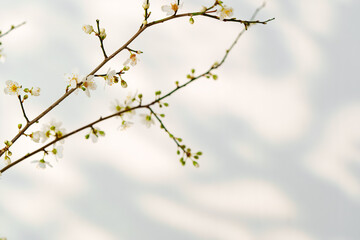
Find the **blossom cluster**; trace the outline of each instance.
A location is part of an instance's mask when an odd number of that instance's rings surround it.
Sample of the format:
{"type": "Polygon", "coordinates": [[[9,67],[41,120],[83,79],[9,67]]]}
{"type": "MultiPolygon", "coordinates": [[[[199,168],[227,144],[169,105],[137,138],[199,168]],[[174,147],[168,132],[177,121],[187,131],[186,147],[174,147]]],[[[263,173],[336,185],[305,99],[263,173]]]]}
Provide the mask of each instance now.
{"type": "MultiPolygon", "coordinates": [[[[29,133],[25,133],[26,129],[34,122],[27,119],[22,102],[30,96],[40,96],[40,87],[23,88],[18,82],[8,80],[4,90],[5,94],[18,96],[20,100],[23,113],[27,121],[27,126],[21,134],[28,137],[33,141],[37,143],[46,141],[52,138],[52,142],[39,149],[45,154],[41,159],[32,161],[32,163],[36,163],[37,167],[41,169],[53,166],[44,157],[50,154],[54,156],[56,160],[63,157],[63,146],[66,130],[61,125],[63,124],[54,120],[47,124],[44,124],[41,130],[29,133]],[[51,146],[51,150],[47,149],[51,146]]],[[[197,160],[202,153],[200,152],[194,153],[184,145],[180,145],[181,139],[173,136],[165,127],[160,117],[165,117],[165,115],[156,113],[152,110],[151,106],[156,103],[161,107],[169,104],[159,102],[173,92],[160,98],[161,92],[157,91],[153,102],[147,105],[142,105],[142,94],[136,95],[129,94],[122,102],[116,99],[112,102],[110,108],[113,114],[105,118],[116,117],[121,119],[120,129],[124,130],[130,127],[134,123],[126,120],[136,114],[134,109],[146,108],[150,111],[147,114],[143,113],[139,114],[142,123],[148,128],[155,124],[156,119],[160,123],[160,127],[175,141],[178,147],[178,155],[182,150],[180,161],[184,166],[187,159],[192,159],[194,167],[198,167],[197,160]],[[134,106],[134,102],[140,103],[134,106]]],[[[127,88],[127,83],[121,76],[139,63],[139,56],[142,52],[129,48],[127,44],[118,51],[119,52],[125,49],[129,51],[129,56],[123,63],[119,71],[109,68],[106,74],[90,75],[81,75],[76,72],[64,75],[67,83],[66,89],[66,93],[76,92],[80,89],[84,91],[87,96],[90,97],[90,91],[97,90],[96,78],[100,78],[104,79],[106,85],[111,86],[120,82],[121,86],[127,88]]],[[[208,16],[214,12],[217,16],[211,16],[223,21],[228,21],[233,14],[233,8],[226,6],[221,0],[215,0],[215,3],[209,7],[202,7],[200,12],[188,13],[182,15],[190,17],[189,23],[194,24],[193,16],[202,15],[208,16]]],[[[161,10],[166,13],[166,16],[170,16],[148,25],[147,22],[151,12],[148,12],[150,5],[149,0],[144,0],[142,6],[145,12],[144,16],[145,18],[139,29],[164,21],[174,18],[183,5],[182,1],[178,0],[170,0],[169,4],[161,6],[161,10]]],[[[85,33],[90,35],[93,33],[100,40],[102,49],[105,59],[102,65],[110,60],[113,56],[108,57],[104,48],[103,41],[107,36],[105,29],[99,27],[99,20],[96,20],[97,24],[97,30],[91,25],[83,25],[82,29],[85,33]]],[[[80,129],[90,128],[89,133],[85,135],[85,139],[90,139],[95,143],[101,137],[105,137],[105,132],[98,127],[93,126],[100,121],[96,121],[80,129]]],[[[11,164],[9,147],[13,143],[7,142],[5,148],[0,150],[5,154],[5,160],[8,165],[11,164]]],[[[194,75],[195,69],[187,76],[190,81],[198,79],[194,75]]],[[[211,73],[208,73],[203,76],[216,80],[218,76],[211,73]]],[[[3,49],[0,49],[0,61],[4,61],[3,49]]],[[[77,130],[67,135],[71,135],[80,130],[77,130]]],[[[20,131],[22,127],[20,123],[18,127],[20,131]]],[[[177,81],[176,86],[180,88],[177,81]]]]}
{"type": "MultiPolygon", "coordinates": [[[[65,140],[61,138],[66,134],[66,132],[65,128],[61,127],[63,123],[52,120],[51,119],[50,123],[46,124],[43,125],[42,130],[33,132],[27,136],[31,138],[34,142],[39,143],[40,141],[44,143],[45,142],[49,139],[51,138],[54,140],[59,139],[59,143],[63,144],[65,140]]],[[[44,160],[45,155],[52,154],[55,158],[57,160],[63,157],[63,146],[55,143],[52,147],[51,151],[48,151],[44,150],[44,156],[42,159],[32,161],[32,163],[36,163],[38,168],[43,169],[47,168],[45,167],[47,166],[52,167],[52,165],[48,162],[44,160]]]]}
{"type": "MultiPolygon", "coordinates": [[[[216,0],[214,6],[218,5],[221,7],[216,12],[218,15],[220,20],[223,21],[225,18],[230,17],[233,15],[233,8],[227,6],[222,3],[224,2],[216,0]]],[[[175,15],[180,8],[182,7],[183,3],[180,3],[179,5],[178,1],[174,1],[167,5],[163,5],[161,8],[162,11],[166,13],[167,16],[175,15]]],[[[204,13],[209,9],[203,6],[200,11],[204,13]]],[[[194,22],[194,20],[191,15],[190,19],[190,23],[193,24],[194,22]]],[[[144,1],[143,8],[145,9],[144,5],[145,6],[148,6],[144,1]]]]}
{"type": "Polygon", "coordinates": [[[83,25],[82,29],[85,33],[90,34],[94,32],[96,36],[98,36],[103,40],[105,39],[107,35],[104,28],[100,28],[100,31],[98,32],[95,31],[92,25],[83,25]]]}
{"type": "MultiPolygon", "coordinates": [[[[22,86],[18,83],[14,81],[10,80],[8,80],[5,82],[6,86],[4,89],[4,93],[10,95],[17,95],[17,96],[21,95],[22,86]]],[[[27,99],[29,95],[27,94],[29,94],[32,96],[39,96],[40,94],[40,88],[38,87],[32,87],[30,88],[24,88],[23,90],[24,94],[25,92],[24,99],[27,99]]]]}

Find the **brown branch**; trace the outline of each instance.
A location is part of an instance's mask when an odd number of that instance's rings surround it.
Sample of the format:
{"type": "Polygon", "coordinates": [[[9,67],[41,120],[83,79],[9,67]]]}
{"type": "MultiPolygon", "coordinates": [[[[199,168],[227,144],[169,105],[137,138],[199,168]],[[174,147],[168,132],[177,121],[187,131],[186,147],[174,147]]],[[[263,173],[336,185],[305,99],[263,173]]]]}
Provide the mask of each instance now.
{"type": "Polygon", "coordinates": [[[18,95],[18,97],[20,104],[23,114],[24,118],[25,118],[27,123],[29,123],[30,122],[25,112],[24,105],[23,107],[23,102],[21,98],[21,95],[18,95]]]}
{"type": "MultiPolygon", "coordinates": [[[[160,20],[149,23],[145,25],[141,28],[122,46],[112,54],[104,59],[89,75],[93,75],[102,67],[119,53],[123,50],[127,48],[129,44],[135,40],[144,30],[151,26],[171,20],[177,18],[188,16],[195,16],[199,15],[207,17],[215,17],[202,12],[195,12],[193,13],[187,13],[176,15],[170,16],[160,20]]],[[[11,141],[13,145],[21,135],[23,135],[28,128],[38,121],[71,94],[77,89],[73,88],[74,89],[69,90],[49,107],[32,120],[27,122],[27,123],[11,141]]],[[[189,81],[183,85],[179,86],[164,96],[158,99],[147,105],[139,106],[135,108],[139,108],[148,107],[165,98],[194,81],[210,73],[210,71],[220,66],[225,60],[228,55],[226,54],[223,59],[221,63],[214,67],[214,65],[206,72],[198,76],[193,78],[189,81]]],[[[68,134],[56,140],[55,140],[41,148],[31,153],[31,155],[27,154],[22,158],[3,168],[0,172],[3,172],[7,169],[30,156],[40,151],[61,139],[65,138],[65,136],[71,136],[68,134]]],[[[94,123],[85,126],[76,132],[72,132],[71,135],[96,123],[107,119],[118,114],[114,114],[105,118],[101,118],[94,123]]],[[[0,157],[11,147],[7,146],[0,150],[0,157]]],[[[273,19],[270,19],[263,22],[259,21],[248,21],[246,22],[261,23],[265,23],[273,19]]],[[[82,82],[79,82],[77,87],[81,86],[82,82]]],[[[227,49],[227,53],[230,52],[227,49]]]]}

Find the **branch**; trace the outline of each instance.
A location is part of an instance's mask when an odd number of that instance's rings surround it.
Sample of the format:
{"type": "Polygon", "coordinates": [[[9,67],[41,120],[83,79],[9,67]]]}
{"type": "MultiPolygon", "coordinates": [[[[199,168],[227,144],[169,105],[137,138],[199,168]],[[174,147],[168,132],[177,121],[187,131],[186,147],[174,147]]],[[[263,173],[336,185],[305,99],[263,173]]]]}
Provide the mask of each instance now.
{"type": "MultiPolygon", "coordinates": [[[[108,62],[123,50],[127,48],[129,44],[133,42],[144,30],[151,26],[171,20],[177,18],[189,16],[201,16],[214,18],[218,19],[219,18],[208,14],[204,12],[194,12],[192,13],[186,13],[177,15],[173,15],[160,20],[149,23],[142,26],[126,43],[113,53],[107,57],[94,69],[87,75],[93,75],[108,62]]],[[[36,117],[32,120],[27,122],[27,123],[10,142],[14,144],[20,136],[24,134],[27,129],[35,123],[37,122],[44,116],[59,104],[77,89],[77,88],[73,88],[68,91],[50,106],[36,117]]],[[[210,71],[220,66],[225,59],[227,55],[225,55],[223,61],[218,65],[214,67],[214,65],[205,73],[193,78],[188,82],[178,87],[166,95],[153,102],[154,103],[159,101],[171,95],[171,94],[184,87],[193,81],[210,73],[210,71]]],[[[248,21],[238,20],[242,23],[246,22],[251,23],[260,23],[265,24],[273,19],[270,19],[263,22],[259,21],[248,21]]],[[[7,146],[0,150],[0,157],[11,147],[7,146]]],[[[78,87],[84,82],[79,82],[77,86],[78,87]]]]}
{"type": "Polygon", "coordinates": [[[158,116],[152,109],[150,106],[148,107],[147,107],[150,111],[155,117],[159,122],[162,129],[164,129],[164,131],[170,135],[173,140],[179,148],[183,149],[184,153],[185,152],[183,148],[181,146],[177,139],[174,137],[172,133],[170,133],[163,123],[162,121],[158,116]]]}
{"type": "Polygon", "coordinates": [[[99,19],[96,20],[97,25],[98,33],[97,35],[100,41],[102,51],[105,59],[107,58],[107,55],[104,48],[103,41],[104,39],[101,37],[100,32],[99,19]]]}
{"type": "Polygon", "coordinates": [[[17,28],[18,28],[26,23],[25,21],[23,22],[22,23],[15,26],[13,24],[9,30],[2,34],[1,33],[0,31],[0,38],[8,34],[12,31],[16,29],[17,28]]]}
{"type": "Polygon", "coordinates": [[[21,95],[18,95],[18,98],[20,103],[24,118],[25,118],[27,123],[29,123],[30,122],[25,112],[24,106],[23,105],[23,101],[21,99],[21,95]]]}

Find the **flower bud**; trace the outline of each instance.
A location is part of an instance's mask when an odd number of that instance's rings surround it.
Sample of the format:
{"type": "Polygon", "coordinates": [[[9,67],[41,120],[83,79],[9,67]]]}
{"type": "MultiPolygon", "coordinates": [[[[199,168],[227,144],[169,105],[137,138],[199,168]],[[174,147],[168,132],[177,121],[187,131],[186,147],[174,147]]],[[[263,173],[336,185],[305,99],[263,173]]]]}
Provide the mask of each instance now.
{"type": "Polygon", "coordinates": [[[92,26],[90,25],[84,25],[82,28],[82,29],[85,33],[90,34],[94,31],[92,26]]]}
{"type": "Polygon", "coordinates": [[[148,1],[145,0],[142,6],[144,9],[145,10],[147,10],[149,8],[150,4],[146,2],[148,1]]]}
{"type": "Polygon", "coordinates": [[[105,39],[107,35],[106,36],[105,30],[106,29],[102,28],[101,27],[99,35],[102,40],[104,40],[105,39]]]}
{"type": "Polygon", "coordinates": [[[123,88],[127,88],[128,85],[127,84],[124,80],[121,80],[121,85],[123,88]]]}
{"type": "Polygon", "coordinates": [[[194,24],[194,20],[193,17],[190,17],[189,22],[190,24],[194,24]]]}

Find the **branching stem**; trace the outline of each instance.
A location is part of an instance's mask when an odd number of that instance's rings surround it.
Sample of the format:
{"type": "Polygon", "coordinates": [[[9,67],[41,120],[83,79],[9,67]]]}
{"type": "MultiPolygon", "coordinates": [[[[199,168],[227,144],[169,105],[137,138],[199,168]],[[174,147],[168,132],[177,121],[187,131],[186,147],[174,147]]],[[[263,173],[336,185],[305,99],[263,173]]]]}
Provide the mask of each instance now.
{"type": "MultiPolygon", "coordinates": [[[[212,65],[207,71],[197,76],[192,78],[184,84],[178,86],[170,92],[148,104],[144,105],[139,104],[139,105],[105,117],[101,117],[97,120],[60,137],[52,141],[40,148],[24,156],[1,169],[0,173],[2,173],[20,162],[37,153],[43,151],[48,147],[55,143],[76,133],[88,128],[91,128],[93,125],[111,118],[136,109],[145,108],[149,109],[160,122],[162,124],[161,120],[157,116],[150,107],[151,106],[170,96],[177,91],[200,78],[211,74],[212,70],[216,69],[222,65],[226,59],[229,53],[240,37],[244,33],[243,29],[239,34],[231,46],[226,52],[220,63],[212,65]]],[[[88,75],[93,75],[108,62],[118,54],[125,49],[129,49],[128,46],[146,29],[151,26],[171,20],[176,18],[188,16],[201,16],[219,19],[219,17],[207,14],[210,12],[196,12],[192,13],[186,13],[170,16],[144,25],[121,47],[109,56],[107,56],[102,44],[102,48],[105,59],[94,69],[88,75]]],[[[18,133],[11,141],[13,145],[19,137],[23,135],[28,128],[38,121],[71,94],[78,88],[73,88],[68,91],[50,106],[31,121],[29,121],[21,104],[24,115],[27,121],[27,123],[18,133]]],[[[252,20],[248,21],[232,19],[223,19],[226,21],[238,22],[244,24],[246,29],[251,24],[265,24],[268,22],[273,20],[275,18],[272,18],[265,21],[254,21],[252,20]]],[[[7,146],[0,150],[0,157],[11,147],[7,146]]],[[[252,18],[253,20],[260,9],[264,7],[263,5],[256,10],[252,18]]],[[[79,82],[77,86],[81,86],[83,82],[79,82]]],[[[98,30],[100,34],[99,23],[98,25],[98,30]]],[[[0,36],[6,35],[9,31],[7,32],[0,36]]],[[[179,143],[175,141],[178,147],[179,143]]],[[[23,23],[14,28],[21,26],[23,23]]]]}

